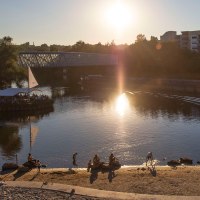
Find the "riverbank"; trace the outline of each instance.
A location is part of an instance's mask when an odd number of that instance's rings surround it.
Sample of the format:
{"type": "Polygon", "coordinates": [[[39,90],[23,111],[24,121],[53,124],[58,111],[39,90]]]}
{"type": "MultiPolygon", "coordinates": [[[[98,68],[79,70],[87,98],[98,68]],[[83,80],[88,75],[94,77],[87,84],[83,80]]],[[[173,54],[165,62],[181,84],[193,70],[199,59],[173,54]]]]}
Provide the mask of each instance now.
{"type": "Polygon", "coordinates": [[[135,166],[133,167],[121,168],[114,173],[108,172],[99,172],[93,173],[89,172],[85,169],[70,169],[63,168],[41,169],[40,173],[35,169],[28,172],[20,172],[20,173],[16,171],[8,173],[1,173],[0,178],[1,181],[32,181],[48,183],[60,183],[70,185],[79,186],[103,190],[133,193],[144,194],[171,195],[200,196],[200,189],[199,185],[200,177],[200,166],[181,166],[174,168],[167,166],[158,166],[153,170],[149,170],[142,166],[135,166]]]}

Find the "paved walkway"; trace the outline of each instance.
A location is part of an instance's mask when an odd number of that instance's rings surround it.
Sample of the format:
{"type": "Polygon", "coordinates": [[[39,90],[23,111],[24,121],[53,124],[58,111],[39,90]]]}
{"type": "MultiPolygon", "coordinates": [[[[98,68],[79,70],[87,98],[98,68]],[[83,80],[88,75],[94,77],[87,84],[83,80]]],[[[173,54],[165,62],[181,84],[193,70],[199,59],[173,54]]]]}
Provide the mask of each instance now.
{"type": "Polygon", "coordinates": [[[111,199],[122,199],[131,200],[129,199],[136,200],[176,200],[180,199],[183,200],[200,200],[200,196],[173,196],[155,195],[137,194],[133,193],[129,193],[117,192],[100,190],[87,188],[76,186],[67,185],[63,184],[43,182],[17,181],[5,181],[6,186],[11,187],[31,188],[33,189],[37,188],[38,189],[42,189],[54,191],[58,191],[68,193],[74,192],[74,194],[78,195],[82,195],[90,197],[104,198],[111,199]]]}

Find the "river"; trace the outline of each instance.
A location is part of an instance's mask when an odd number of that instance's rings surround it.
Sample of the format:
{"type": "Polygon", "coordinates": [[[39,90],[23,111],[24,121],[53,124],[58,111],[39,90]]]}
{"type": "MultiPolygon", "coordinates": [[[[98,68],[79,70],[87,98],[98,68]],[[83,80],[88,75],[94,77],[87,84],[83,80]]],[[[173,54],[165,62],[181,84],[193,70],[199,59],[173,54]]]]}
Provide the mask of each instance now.
{"type": "Polygon", "coordinates": [[[200,159],[200,147],[199,143],[200,139],[200,98],[194,96],[155,93],[140,91],[127,91],[122,94],[112,93],[108,91],[101,93],[89,94],[82,93],[72,94],[62,89],[58,89],[58,95],[54,99],[54,110],[46,113],[31,116],[29,121],[27,116],[19,115],[16,113],[0,115],[0,164],[7,162],[15,162],[17,157],[17,162],[21,164],[26,161],[28,153],[31,152],[33,156],[49,167],[72,167],[72,157],[73,153],[77,152],[77,162],[79,167],[85,167],[90,159],[92,159],[95,154],[99,155],[102,161],[107,161],[111,152],[118,158],[122,165],[134,165],[144,163],[147,152],[152,151],[154,156],[159,162],[160,165],[165,165],[170,159],[177,159],[181,157],[188,157],[193,159],[194,163],[200,159]],[[34,136],[30,137],[30,125],[35,132],[34,136]]]}

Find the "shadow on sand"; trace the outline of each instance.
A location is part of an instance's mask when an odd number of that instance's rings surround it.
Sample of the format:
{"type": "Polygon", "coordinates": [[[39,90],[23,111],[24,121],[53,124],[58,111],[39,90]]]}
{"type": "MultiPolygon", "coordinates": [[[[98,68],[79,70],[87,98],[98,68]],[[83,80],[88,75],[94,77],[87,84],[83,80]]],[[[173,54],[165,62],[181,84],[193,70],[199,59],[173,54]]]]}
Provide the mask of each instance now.
{"type": "Polygon", "coordinates": [[[96,179],[97,181],[98,175],[99,172],[104,173],[108,173],[108,178],[109,182],[112,182],[113,178],[116,177],[115,170],[118,170],[116,169],[91,169],[90,181],[91,185],[96,179]]]}
{"type": "Polygon", "coordinates": [[[31,171],[31,170],[27,171],[18,171],[13,175],[14,177],[14,182],[16,180],[28,172],[31,171]]]}
{"type": "Polygon", "coordinates": [[[156,162],[154,161],[152,161],[148,164],[146,163],[147,168],[150,172],[153,177],[156,177],[157,175],[156,166],[156,162]]]}
{"type": "Polygon", "coordinates": [[[109,170],[108,174],[108,178],[109,182],[112,182],[113,178],[116,177],[115,170],[109,170]]]}
{"type": "Polygon", "coordinates": [[[157,176],[157,172],[155,166],[151,166],[153,167],[148,167],[149,170],[152,176],[156,177],[157,176]]]}
{"type": "Polygon", "coordinates": [[[0,171],[0,175],[4,175],[3,176],[1,179],[0,177],[0,181],[2,181],[7,177],[13,172],[16,170],[6,170],[4,171],[0,171]]]}

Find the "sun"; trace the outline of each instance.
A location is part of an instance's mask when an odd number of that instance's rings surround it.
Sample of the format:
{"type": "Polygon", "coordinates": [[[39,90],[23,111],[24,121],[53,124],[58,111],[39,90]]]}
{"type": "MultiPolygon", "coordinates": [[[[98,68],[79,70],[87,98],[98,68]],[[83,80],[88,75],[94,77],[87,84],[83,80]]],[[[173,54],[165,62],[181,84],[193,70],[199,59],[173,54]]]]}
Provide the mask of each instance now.
{"type": "Polygon", "coordinates": [[[121,30],[126,28],[132,24],[134,20],[133,14],[128,6],[128,5],[125,4],[125,2],[118,0],[106,10],[106,19],[111,26],[117,30],[121,30]]]}

